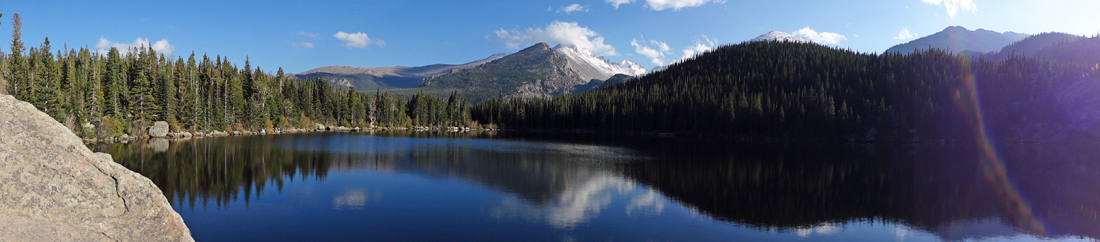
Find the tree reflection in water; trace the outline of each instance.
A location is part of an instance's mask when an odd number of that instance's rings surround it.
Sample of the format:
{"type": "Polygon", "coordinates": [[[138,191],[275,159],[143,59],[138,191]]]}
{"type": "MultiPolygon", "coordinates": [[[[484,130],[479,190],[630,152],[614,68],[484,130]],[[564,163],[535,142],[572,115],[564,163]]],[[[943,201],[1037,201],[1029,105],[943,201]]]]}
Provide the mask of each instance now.
{"type": "MultiPolygon", "coordinates": [[[[495,217],[542,220],[556,228],[570,228],[584,223],[606,209],[611,195],[627,194],[626,214],[661,214],[667,205],[660,197],[666,197],[709,217],[764,231],[790,232],[801,236],[833,233],[845,224],[872,221],[895,224],[932,233],[942,239],[953,240],[1025,233],[1041,236],[1081,236],[1100,239],[1100,220],[1096,218],[1100,205],[1100,151],[1086,147],[1046,145],[1002,145],[1007,171],[1034,213],[1045,225],[1045,231],[1031,231],[1014,225],[1011,212],[995,189],[984,179],[977,153],[966,145],[886,145],[852,144],[831,145],[753,144],[659,138],[637,138],[586,137],[574,135],[471,135],[411,133],[381,133],[373,135],[319,134],[210,138],[172,142],[165,149],[161,143],[99,144],[93,148],[113,154],[117,162],[152,179],[174,205],[185,203],[193,210],[197,200],[204,205],[212,201],[218,207],[242,197],[246,203],[274,184],[280,191],[285,180],[304,179],[323,180],[331,170],[365,170],[416,174],[425,176],[455,178],[513,195],[488,211],[495,217]]],[[[365,203],[380,196],[366,190],[346,191],[332,201],[336,209],[362,209],[365,203]]],[[[897,229],[899,236],[910,233],[906,228],[897,229]]]]}

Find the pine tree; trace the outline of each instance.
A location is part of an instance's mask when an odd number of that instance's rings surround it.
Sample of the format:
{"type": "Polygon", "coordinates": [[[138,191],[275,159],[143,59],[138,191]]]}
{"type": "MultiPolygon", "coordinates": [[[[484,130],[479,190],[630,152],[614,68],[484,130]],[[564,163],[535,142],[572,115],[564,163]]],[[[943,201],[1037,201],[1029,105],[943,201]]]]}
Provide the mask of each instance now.
{"type": "Polygon", "coordinates": [[[38,62],[35,69],[35,77],[33,81],[36,82],[35,87],[35,92],[32,104],[55,119],[60,122],[65,122],[65,112],[62,106],[61,89],[61,81],[60,68],[53,56],[49,39],[47,37],[37,53],[37,58],[35,58],[38,62]]]}
{"type": "Polygon", "coordinates": [[[67,116],[72,117],[79,123],[82,121],[81,112],[84,108],[84,102],[87,90],[89,90],[85,83],[84,72],[78,64],[77,59],[77,54],[76,50],[68,50],[68,54],[63,58],[62,73],[65,73],[61,84],[65,87],[63,96],[65,100],[65,104],[64,109],[68,111],[67,116]]]}
{"type": "Polygon", "coordinates": [[[129,97],[128,102],[135,120],[151,120],[158,109],[152,88],[152,83],[150,76],[150,53],[143,48],[138,50],[136,60],[131,53],[131,58],[129,74],[130,78],[129,83],[129,97]]]}
{"type": "Polygon", "coordinates": [[[31,93],[30,82],[29,65],[28,61],[23,54],[25,50],[23,42],[21,40],[21,18],[17,12],[12,18],[12,24],[13,26],[12,35],[11,56],[9,62],[9,68],[11,77],[8,90],[18,99],[23,100],[30,100],[31,93]]]}
{"type": "MultiPolygon", "coordinates": [[[[9,69],[7,69],[7,63],[6,59],[7,59],[3,54],[1,50],[0,53],[0,95],[7,94],[9,94],[8,93],[7,89],[9,84],[4,74],[4,72],[9,69]]],[[[2,17],[3,13],[0,13],[0,17],[2,17]]]]}
{"type": "Polygon", "coordinates": [[[122,78],[123,74],[122,61],[120,57],[120,54],[117,48],[112,47],[108,52],[107,56],[105,77],[103,79],[104,83],[104,87],[106,91],[104,115],[110,116],[121,117],[123,112],[121,105],[123,88],[122,82],[125,80],[122,78]]]}
{"type": "Polygon", "coordinates": [[[160,84],[156,87],[158,94],[155,98],[159,102],[161,119],[170,123],[178,123],[176,116],[177,96],[174,94],[178,92],[177,84],[179,79],[180,79],[178,65],[173,66],[171,62],[169,64],[162,53],[158,64],[160,71],[157,72],[158,80],[160,84]]]}
{"type": "Polygon", "coordinates": [[[179,105],[177,105],[177,112],[183,127],[192,129],[197,128],[198,120],[198,109],[201,108],[199,100],[199,85],[197,82],[196,68],[197,69],[194,52],[192,52],[185,65],[182,60],[177,62],[177,67],[181,69],[177,73],[180,77],[177,83],[180,87],[177,94],[179,105]]]}

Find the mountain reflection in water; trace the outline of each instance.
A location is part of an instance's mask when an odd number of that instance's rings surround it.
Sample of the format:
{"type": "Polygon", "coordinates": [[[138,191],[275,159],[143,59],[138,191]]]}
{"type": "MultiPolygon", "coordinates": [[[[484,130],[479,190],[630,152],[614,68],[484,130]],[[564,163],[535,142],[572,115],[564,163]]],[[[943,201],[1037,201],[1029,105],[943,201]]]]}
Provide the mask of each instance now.
{"type": "MultiPolygon", "coordinates": [[[[246,204],[274,188],[279,192],[287,181],[304,180],[324,181],[330,172],[357,171],[409,174],[437,179],[457,179],[505,194],[484,212],[499,220],[541,221],[554,229],[576,230],[614,209],[627,215],[662,215],[670,207],[683,207],[709,218],[769,233],[776,232],[802,237],[834,234],[851,224],[895,224],[894,232],[901,240],[919,230],[943,240],[981,239],[1024,235],[1039,238],[1100,238],[1100,166],[1100,151],[1086,147],[1047,145],[1001,145],[1008,175],[1044,230],[1019,225],[1013,206],[985,178],[977,152],[966,145],[900,145],[892,146],[861,144],[831,145],[752,144],[655,138],[591,138],[571,136],[465,135],[413,133],[379,133],[372,135],[344,134],[313,134],[212,138],[163,143],[99,144],[93,149],[113,154],[117,162],[150,178],[160,187],[177,210],[203,208],[213,203],[215,210],[242,198],[246,204]]],[[[379,189],[344,189],[327,204],[338,211],[362,210],[389,196],[379,189]]]]}

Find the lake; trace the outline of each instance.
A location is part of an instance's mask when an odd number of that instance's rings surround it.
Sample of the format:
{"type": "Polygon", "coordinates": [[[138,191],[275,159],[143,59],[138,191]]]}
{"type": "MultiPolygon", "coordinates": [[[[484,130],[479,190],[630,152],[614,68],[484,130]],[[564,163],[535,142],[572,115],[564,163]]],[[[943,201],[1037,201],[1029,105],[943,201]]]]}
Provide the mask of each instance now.
{"type": "Polygon", "coordinates": [[[91,145],[94,151],[111,153],[117,162],[156,182],[198,241],[735,241],[977,241],[1100,240],[1100,143],[1079,143],[1074,145],[1002,144],[980,149],[973,143],[877,145],[867,144],[818,145],[770,143],[743,143],[655,137],[607,137],[595,135],[377,132],[372,134],[348,133],[293,134],[91,145]]]}

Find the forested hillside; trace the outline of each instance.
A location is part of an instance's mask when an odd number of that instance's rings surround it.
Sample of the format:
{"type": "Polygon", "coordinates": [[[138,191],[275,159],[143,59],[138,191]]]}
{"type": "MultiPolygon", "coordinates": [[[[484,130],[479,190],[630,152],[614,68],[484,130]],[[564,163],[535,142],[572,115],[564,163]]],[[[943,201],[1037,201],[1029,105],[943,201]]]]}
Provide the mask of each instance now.
{"type": "Polygon", "coordinates": [[[812,140],[909,140],[918,139],[965,140],[974,138],[979,121],[990,130],[987,135],[1000,139],[1050,139],[1097,131],[1072,113],[1063,112],[1059,95],[1070,84],[1096,80],[1098,73],[1096,66],[1021,57],[1011,57],[1003,61],[974,60],[937,49],[916,52],[908,55],[894,54],[874,55],[831,48],[814,44],[783,42],[749,42],[723,47],[632,81],[588,92],[543,99],[497,99],[476,104],[473,109],[474,119],[483,123],[496,123],[508,128],[576,129],[650,133],[667,132],[714,135],[751,139],[812,140]]]}
{"type": "Polygon", "coordinates": [[[1100,136],[1100,85],[1100,37],[1061,41],[1035,51],[1038,57],[1012,55],[994,60],[952,54],[939,49],[904,54],[866,54],[809,43],[779,42],[749,42],[725,46],[631,81],[604,85],[594,91],[542,98],[506,98],[502,90],[519,88],[522,84],[501,81],[513,75],[531,75],[532,71],[556,72],[550,47],[541,44],[491,63],[421,82],[423,89],[397,95],[376,90],[373,94],[335,87],[323,79],[296,80],[285,76],[281,68],[273,74],[251,65],[247,57],[242,67],[221,56],[166,56],[147,47],[123,50],[95,51],[86,48],[54,50],[48,38],[37,47],[26,48],[20,38],[20,19],[14,16],[11,52],[0,56],[0,91],[31,103],[86,138],[138,135],[154,121],[169,121],[172,131],[207,131],[262,130],[314,127],[314,123],[350,126],[476,126],[477,122],[517,129],[574,129],[637,133],[675,133],[749,139],[792,140],[953,140],[983,138],[1026,140],[1062,139],[1085,135],[1100,136]],[[472,85],[473,100],[487,100],[472,106],[457,94],[472,85]]]}
{"type": "Polygon", "coordinates": [[[124,50],[113,48],[103,54],[86,48],[55,50],[47,37],[40,46],[27,49],[20,38],[20,21],[17,13],[12,21],[13,39],[10,52],[0,56],[0,94],[10,94],[37,107],[85,138],[116,137],[123,135],[140,135],[143,128],[155,121],[168,121],[174,131],[204,131],[265,130],[311,127],[316,123],[351,126],[461,126],[468,121],[468,104],[454,95],[448,100],[420,94],[411,99],[399,98],[388,93],[376,92],[372,95],[349,89],[334,88],[329,82],[319,79],[293,80],[286,77],[280,67],[274,75],[250,64],[246,56],[243,67],[230,62],[228,57],[216,56],[212,59],[208,55],[166,56],[148,47],[124,50]]]}

